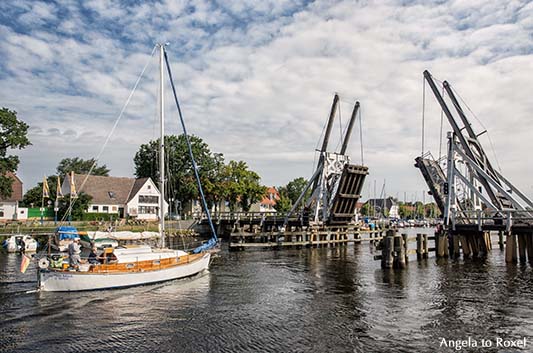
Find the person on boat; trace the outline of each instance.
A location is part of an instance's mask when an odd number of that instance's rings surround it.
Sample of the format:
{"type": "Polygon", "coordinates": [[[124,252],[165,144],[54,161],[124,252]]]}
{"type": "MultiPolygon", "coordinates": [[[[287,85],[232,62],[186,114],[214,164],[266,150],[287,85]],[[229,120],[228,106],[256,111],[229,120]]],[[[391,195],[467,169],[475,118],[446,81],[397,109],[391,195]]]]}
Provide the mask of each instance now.
{"type": "Polygon", "coordinates": [[[20,254],[23,255],[25,254],[25,249],[26,245],[23,239],[24,238],[20,238],[19,242],[20,250],[20,254]]]}
{"type": "Polygon", "coordinates": [[[97,252],[97,247],[95,246],[93,246],[90,253],[88,257],[88,262],[91,264],[100,264],[102,259],[103,259],[97,252]]]}
{"type": "Polygon", "coordinates": [[[75,269],[78,270],[81,259],[80,255],[81,253],[80,240],[79,238],[75,238],[73,242],[69,245],[68,249],[69,259],[69,263],[70,267],[75,269]]]}

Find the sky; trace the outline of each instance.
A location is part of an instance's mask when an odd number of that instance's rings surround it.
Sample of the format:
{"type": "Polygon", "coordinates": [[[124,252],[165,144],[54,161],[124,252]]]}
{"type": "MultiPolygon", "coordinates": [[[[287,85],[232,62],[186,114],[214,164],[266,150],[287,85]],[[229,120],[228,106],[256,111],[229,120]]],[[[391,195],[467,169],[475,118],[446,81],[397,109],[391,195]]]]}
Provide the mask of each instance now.
{"type": "MultiPolygon", "coordinates": [[[[293,179],[312,175],[320,140],[335,92],[341,96],[340,111],[333,129],[330,151],[337,146],[356,100],[361,103],[361,132],[357,123],[347,153],[355,164],[363,163],[370,168],[362,199],[385,193],[406,201],[429,199],[422,176],[414,166],[414,159],[423,149],[438,157],[442,138],[450,128],[446,121],[440,129],[440,110],[427,85],[424,90],[423,71],[427,69],[440,81],[447,80],[472,112],[471,120],[477,132],[489,131],[479,137],[494,165],[523,192],[533,197],[532,133],[533,93],[533,2],[496,0],[416,1],[201,1],[131,1],[89,0],[39,1],[9,0],[0,2],[0,105],[15,111],[30,127],[28,135],[33,145],[15,153],[21,157],[18,173],[28,190],[46,175],[53,174],[61,158],[92,158],[100,155],[99,164],[106,164],[114,176],[134,176],[133,158],[140,145],[158,137],[157,104],[158,58],[151,55],[156,42],[168,43],[167,49],[188,130],[206,141],[213,152],[223,153],[225,160],[243,160],[262,177],[263,185],[283,185],[293,179]],[[144,66],[148,67],[106,147],[100,152],[144,66]]],[[[175,107],[168,88],[165,107],[167,133],[180,133],[175,107]]]]}

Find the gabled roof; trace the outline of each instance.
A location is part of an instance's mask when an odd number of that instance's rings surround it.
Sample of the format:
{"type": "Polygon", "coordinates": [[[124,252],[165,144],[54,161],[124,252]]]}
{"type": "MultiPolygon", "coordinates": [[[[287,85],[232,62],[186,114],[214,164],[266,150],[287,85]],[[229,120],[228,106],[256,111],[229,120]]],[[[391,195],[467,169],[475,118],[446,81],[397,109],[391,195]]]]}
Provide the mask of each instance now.
{"type": "MultiPolygon", "coordinates": [[[[74,181],[77,193],[84,192],[92,197],[91,204],[125,204],[133,198],[149,178],[145,178],[137,179],[125,177],[97,176],[91,175],[74,174],[74,181]]],[[[67,195],[70,190],[70,177],[67,176],[62,184],[68,188],[63,192],[67,195]]]]}
{"type": "Polygon", "coordinates": [[[5,175],[10,178],[13,179],[12,188],[12,193],[10,197],[6,198],[0,197],[0,201],[9,202],[21,201],[23,198],[23,184],[19,177],[15,174],[11,172],[7,172],[5,175]]]}
{"type": "Polygon", "coordinates": [[[128,202],[137,194],[142,187],[150,178],[146,177],[144,178],[136,179],[130,192],[130,194],[127,201],[128,202]]]}
{"type": "Polygon", "coordinates": [[[260,204],[264,205],[268,205],[275,206],[280,198],[279,194],[276,188],[274,187],[269,187],[266,192],[261,201],[260,200],[260,204]],[[274,196],[271,200],[270,195],[274,196]]]}

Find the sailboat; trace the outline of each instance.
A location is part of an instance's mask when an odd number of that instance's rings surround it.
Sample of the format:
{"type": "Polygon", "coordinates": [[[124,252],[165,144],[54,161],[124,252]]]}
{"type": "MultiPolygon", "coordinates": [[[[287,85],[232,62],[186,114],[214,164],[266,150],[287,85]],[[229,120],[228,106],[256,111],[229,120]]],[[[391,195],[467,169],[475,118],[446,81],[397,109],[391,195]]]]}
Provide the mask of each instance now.
{"type": "Polygon", "coordinates": [[[38,283],[39,289],[43,291],[78,291],[117,288],[148,284],[192,276],[200,273],[208,269],[211,257],[210,249],[217,244],[217,236],[212,224],[195,163],[175,89],[169,63],[164,44],[156,44],[159,48],[160,62],[160,154],[160,187],[161,193],[159,209],[159,218],[160,248],[153,248],[147,245],[110,248],[105,248],[97,263],[92,263],[81,264],[77,270],[70,269],[60,254],[50,255],[39,260],[38,283]],[[190,252],[165,248],[164,201],[165,179],[164,168],[165,164],[164,141],[164,87],[163,80],[165,62],[184,134],[187,139],[190,156],[205,210],[207,213],[213,235],[209,241],[190,252]]]}

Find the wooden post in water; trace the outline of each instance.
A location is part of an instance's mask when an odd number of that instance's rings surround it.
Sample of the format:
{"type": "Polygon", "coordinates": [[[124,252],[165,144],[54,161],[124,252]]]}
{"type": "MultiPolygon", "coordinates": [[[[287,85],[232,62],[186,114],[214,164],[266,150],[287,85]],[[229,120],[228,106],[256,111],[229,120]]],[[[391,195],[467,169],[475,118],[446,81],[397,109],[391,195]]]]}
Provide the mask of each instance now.
{"type": "Polygon", "coordinates": [[[429,257],[429,251],[428,240],[428,236],[427,234],[423,234],[423,258],[426,259],[429,257]]]}
{"type": "Polygon", "coordinates": [[[516,262],[517,260],[516,236],[507,230],[505,233],[506,241],[506,245],[505,252],[506,262],[511,263],[516,262]]]}
{"type": "Polygon", "coordinates": [[[406,268],[405,255],[405,250],[403,242],[403,238],[402,235],[396,234],[394,236],[394,268],[398,268],[402,269],[406,268]]]}
{"type": "Polygon", "coordinates": [[[518,247],[519,259],[520,263],[525,263],[526,261],[526,241],[525,234],[519,234],[517,235],[518,241],[518,247]]]}
{"type": "Polygon", "coordinates": [[[530,234],[526,234],[526,242],[527,254],[528,260],[530,264],[533,264],[533,233],[528,233],[530,234]]]}
{"type": "Polygon", "coordinates": [[[460,237],[458,234],[454,233],[452,233],[453,249],[453,258],[457,259],[458,258],[460,257],[460,237]]]}
{"type": "Polygon", "coordinates": [[[460,239],[461,247],[463,251],[463,258],[469,258],[471,254],[471,249],[468,241],[465,235],[459,235],[460,239]]]}
{"type": "Polygon", "coordinates": [[[417,245],[416,251],[417,255],[417,260],[422,260],[423,254],[423,245],[422,234],[418,233],[416,237],[417,245]]]}
{"type": "Polygon", "coordinates": [[[448,244],[448,240],[447,233],[443,231],[440,231],[435,233],[435,247],[436,257],[440,258],[449,256],[448,244]]]}
{"type": "Polygon", "coordinates": [[[383,244],[384,244],[382,252],[382,268],[387,269],[389,269],[393,267],[394,260],[393,256],[394,244],[394,238],[391,230],[391,233],[387,232],[387,234],[384,238],[383,244]]]}
{"type": "Polygon", "coordinates": [[[498,231],[498,236],[499,240],[498,242],[500,250],[502,251],[504,250],[504,246],[503,231],[499,230],[501,231],[498,231]]]}
{"type": "Polygon", "coordinates": [[[409,260],[408,253],[408,236],[406,233],[402,233],[404,234],[401,234],[403,242],[403,248],[405,265],[407,266],[409,260]]]}

